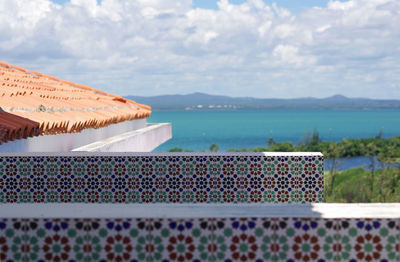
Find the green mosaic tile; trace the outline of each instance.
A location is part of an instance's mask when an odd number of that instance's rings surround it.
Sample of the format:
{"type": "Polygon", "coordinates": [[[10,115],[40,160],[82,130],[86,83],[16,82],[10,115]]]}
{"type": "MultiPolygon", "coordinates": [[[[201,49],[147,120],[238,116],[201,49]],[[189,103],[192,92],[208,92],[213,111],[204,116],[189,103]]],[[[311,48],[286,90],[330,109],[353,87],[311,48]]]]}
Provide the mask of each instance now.
{"type": "Polygon", "coordinates": [[[277,250],[279,250],[275,261],[336,261],[336,257],[337,241],[335,237],[337,230],[337,220],[333,219],[311,218],[291,218],[283,219],[279,219],[279,225],[276,230],[276,238],[278,246],[277,250]]]}
{"type": "Polygon", "coordinates": [[[339,222],[338,240],[340,247],[337,260],[340,261],[400,261],[400,239],[399,220],[391,219],[344,219],[339,222]]]}
{"type": "Polygon", "coordinates": [[[153,261],[213,261],[213,251],[214,247],[212,241],[212,222],[208,219],[164,219],[160,220],[156,220],[152,222],[153,226],[150,232],[150,240],[153,248],[152,250],[151,257],[153,261]]]}
{"type": "Polygon", "coordinates": [[[96,254],[98,257],[96,261],[149,261],[149,248],[147,244],[149,232],[143,219],[100,219],[98,229],[92,231],[88,235],[90,239],[98,241],[100,247],[98,253],[96,254]]]}
{"type": "Polygon", "coordinates": [[[168,154],[162,155],[155,154],[146,156],[49,156],[0,157],[0,202],[11,203],[300,203],[323,202],[323,158],[319,156],[264,156],[259,154],[251,155],[206,155],[184,156],[168,154]]]}

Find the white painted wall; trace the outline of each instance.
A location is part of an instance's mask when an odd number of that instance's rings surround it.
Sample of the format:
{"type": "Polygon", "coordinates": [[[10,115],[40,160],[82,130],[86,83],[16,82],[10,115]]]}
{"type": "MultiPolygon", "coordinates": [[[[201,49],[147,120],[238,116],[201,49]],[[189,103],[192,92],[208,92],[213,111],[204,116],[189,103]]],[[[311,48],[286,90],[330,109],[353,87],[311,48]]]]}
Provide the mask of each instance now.
{"type": "Polygon", "coordinates": [[[22,203],[18,204],[0,204],[1,211],[0,218],[97,218],[196,218],[237,217],[304,217],[309,218],[313,217],[332,218],[400,218],[400,203],[358,203],[348,204],[326,203],[296,204],[258,204],[253,203],[249,204],[203,204],[199,203],[193,204],[153,204],[149,203],[145,204],[122,204],[114,203],[110,204],[80,203],[22,203]]]}
{"type": "Polygon", "coordinates": [[[49,156],[140,156],[153,156],[151,157],[160,156],[168,157],[173,156],[251,156],[267,156],[265,157],[272,156],[323,156],[323,154],[319,152],[125,152],[122,154],[119,152],[102,152],[74,151],[69,152],[22,152],[4,153],[0,152],[0,157],[8,157],[6,156],[15,157],[24,156],[28,157],[49,156]]]}
{"type": "Polygon", "coordinates": [[[105,152],[150,152],[160,145],[168,140],[172,137],[172,127],[170,123],[160,123],[158,124],[148,124],[143,128],[128,132],[103,140],[94,142],[94,143],[74,149],[71,151],[105,152]]]}
{"type": "Polygon", "coordinates": [[[91,129],[86,129],[79,133],[70,133],[32,137],[25,139],[21,139],[4,143],[0,145],[0,152],[68,152],[74,149],[94,142],[99,141],[134,130],[138,130],[147,126],[146,119],[136,119],[138,120],[127,121],[110,125],[109,126],[97,129],[89,128],[91,129]]]}

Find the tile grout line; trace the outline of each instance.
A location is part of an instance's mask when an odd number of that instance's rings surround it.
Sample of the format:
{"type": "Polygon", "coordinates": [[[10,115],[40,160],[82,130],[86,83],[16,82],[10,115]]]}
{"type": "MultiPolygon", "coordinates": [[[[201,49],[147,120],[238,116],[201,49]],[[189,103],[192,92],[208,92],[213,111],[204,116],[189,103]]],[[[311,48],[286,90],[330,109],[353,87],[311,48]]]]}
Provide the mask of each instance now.
{"type": "Polygon", "coordinates": [[[211,222],[211,245],[213,248],[211,252],[211,261],[215,262],[216,260],[216,251],[217,247],[215,241],[215,230],[217,226],[217,224],[216,219],[210,218],[207,219],[211,222]]]}
{"type": "Polygon", "coordinates": [[[24,221],[24,223],[21,223],[21,225],[23,229],[23,236],[24,238],[22,242],[25,246],[24,250],[22,250],[22,255],[23,255],[27,254],[25,255],[29,256],[29,254],[27,250],[27,246],[29,243],[29,233],[28,235],[29,227],[29,223],[30,219],[21,219],[21,222],[24,221]],[[25,226],[24,224],[25,222],[25,226]]]}
{"type": "MultiPolygon", "coordinates": [[[[154,241],[152,237],[152,229],[153,229],[155,225],[154,220],[152,222],[151,218],[145,218],[145,222],[144,220],[146,230],[147,232],[145,244],[145,250],[147,245],[148,246],[150,247],[154,241]],[[146,225],[148,221],[148,226],[146,225]]],[[[153,255],[154,251],[152,248],[149,252],[148,256],[146,255],[147,260],[151,262],[153,261],[153,255]]]]}
{"type": "MultiPolygon", "coordinates": [[[[398,254],[399,262],[400,260],[400,218],[397,218],[399,219],[395,219],[397,220],[397,224],[396,226],[398,230],[397,243],[398,248],[399,246],[398,254]]],[[[396,248],[396,243],[395,245],[395,250],[396,248]]]]}
{"type": "MultiPolygon", "coordinates": [[[[84,225],[84,219],[82,219],[83,226],[83,230],[87,232],[85,232],[86,239],[84,239],[84,241],[88,241],[90,243],[89,241],[95,237],[97,237],[94,235],[90,235],[93,234],[97,231],[95,230],[90,230],[88,226],[88,230],[85,230],[84,225]]],[[[93,218],[88,221],[89,222],[92,224],[91,227],[95,222],[96,224],[96,217],[94,220],[93,218]]],[[[101,219],[98,219],[97,222],[99,224],[99,228],[100,230],[101,220],[101,219]]],[[[76,225],[77,220],[76,218],[75,223],[76,225]]],[[[103,248],[102,245],[101,246],[101,248],[103,248]]],[[[101,239],[100,242],[101,243],[101,239]]]]}
{"type": "Polygon", "coordinates": [[[333,252],[335,256],[334,258],[335,262],[340,262],[339,254],[340,255],[338,248],[337,248],[340,243],[339,242],[340,229],[339,227],[340,219],[334,219],[335,223],[335,231],[334,242],[334,248],[335,246],[337,250],[333,250],[335,251],[333,252]]]}
{"type": "MultiPolygon", "coordinates": [[[[278,237],[277,232],[277,227],[278,225],[279,227],[279,222],[281,218],[276,218],[277,226],[276,225],[275,227],[272,222],[271,225],[273,226],[273,233],[272,235],[273,239],[272,244],[274,248],[273,253],[273,261],[278,261],[278,254],[276,249],[277,245],[279,245],[278,237]]],[[[268,218],[272,220],[270,221],[273,222],[274,219],[272,218],[268,218]]]]}

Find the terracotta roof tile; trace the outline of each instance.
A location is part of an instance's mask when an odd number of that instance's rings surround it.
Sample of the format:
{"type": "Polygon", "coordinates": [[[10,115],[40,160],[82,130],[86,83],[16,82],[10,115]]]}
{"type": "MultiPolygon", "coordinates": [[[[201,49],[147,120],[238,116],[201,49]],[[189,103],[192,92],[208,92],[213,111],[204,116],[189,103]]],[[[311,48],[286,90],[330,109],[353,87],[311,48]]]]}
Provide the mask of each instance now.
{"type": "Polygon", "coordinates": [[[0,62],[0,143],[33,136],[71,132],[78,132],[87,128],[100,128],[114,123],[148,117],[151,113],[151,107],[137,103],[119,96],[95,89],[85,85],[76,84],[70,81],[61,80],[56,77],[47,75],[3,62],[0,62]]]}

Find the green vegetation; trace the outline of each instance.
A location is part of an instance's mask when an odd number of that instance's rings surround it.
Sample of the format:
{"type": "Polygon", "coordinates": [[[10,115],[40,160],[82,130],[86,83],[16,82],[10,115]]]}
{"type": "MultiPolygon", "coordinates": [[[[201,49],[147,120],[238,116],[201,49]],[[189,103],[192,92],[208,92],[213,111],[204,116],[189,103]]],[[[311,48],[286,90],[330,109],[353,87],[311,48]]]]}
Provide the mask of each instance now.
{"type": "Polygon", "coordinates": [[[387,168],[376,170],[372,181],[371,178],[371,171],[360,168],[355,168],[337,172],[336,180],[332,186],[332,174],[328,171],[324,173],[325,187],[325,200],[327,203],[340,202],[344,203],[369,202],[400,202],[400,168],[392,169],[387,168]],[[328,190],[326,189],[332,188],[332,190],[328,190]]]}
{"type": "MultiPolygon", "coordinates": [[[[167,151],[170,152],[195,152],[192,150],[186,150],[188,149],[183,150],[182,148],[176,147],[177,148],[173,148],[167,151]]],[[[208,152],[217,152],[219,151],[219,147],[216,143],[212,143],[214,144],[211,144],[209,149],[208,152]]],[[[207,152],[204,150],[200,151],[203,152],[207,152]]]]}
{"type": "MultiPolygon", "coordinates": [[[[400,165],[396,168],[390,168],[390,164],[395,163],[400,163],[400,137],[382,138],[382,132],[379,132],[375,138],[349,139],[344,139],[339,142],[325,142],[320,139],[318,131],[315,130],[311,135],[308,132],[298,144],[294,145],[290,142],[284,142],[276,143],[273,138],[269,138],[267,142],[267,147],[259,147],[248,149],[231,149],[227,152],[322,152],[327,162],[327,169],[324,174],[325,184],[325,196],[326,202],[400,202],[400,165]],[[341,158],[359,157],[357,156],[367,156],[370,160],[367,169],[361,168],[356,168],[340,171],[341,158]]],[[[208,152],[218,152],[219,146],[214,143],[210,147],[208,152]]],[[[173,148],[168,152],[194,152],[190,150],[183,150],[180,148],[173,148]]]]}
{"type": "Polygon", "coordinates": [[[219,148],[219,146],[215,143],[211,144],[209,151],[210,150],[212,152],[218,152],[219,148]]]}
{"type": "MultiPolygon", "coordinates": [[[[291,142],[284,142],[276,143],[273,138],[269,138],[266,147],[258,147],[247,149],[229,149],[228,152],[322,152],[327,160],[335,161],[339,158],[345,158],[363,156],[367,156],[376,159],[378,158],[387,160],[390,162],[399,162],[400,158],[400,136],[389,138],[382,138],[382,134],[381,132],[374,138],[350,139],[344,139],[339,142],[325,142],[320,139],[318,131],[314,131],[311,136],[308,132],[303,139],[296,145],[291,142]]],[[[181,148],[172,148],[167,152],[194,152],[191,150],[184,150],[181,148]]],[[[209,152],[215,152],[219,150],[219,146],[214,143],[210,147],[209,152]]]]}
{"type": "Polygon", "coordinates": [[[182,148],[177,147],[175,148],[169,149],[168,152],[195,152],[192,150],[186,150],[188,149],[183,150],[182,148]]]}
{"type": "Polygon", "coordinates": [[[270,138],[267,143],[267,147],[259,147],[248,149],[229,149],[228,152],[323,152],[325,156],[329,159],[328,153],[334,151],[338,158],[343,158],[363,156],[375,156],[380,155],[385,156],[390,155],[393,159],[400,158],[400,137],[382,138],[379,135],[374,138],[350,139],[344,139],[339,142],[325,142],[320,139],[318,131],[316,131],[310,136],[307,134],[296,146],[291,142],[287,142],[275,143],[274,139],[270,138]]]}

